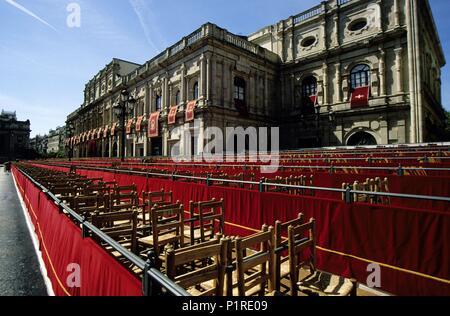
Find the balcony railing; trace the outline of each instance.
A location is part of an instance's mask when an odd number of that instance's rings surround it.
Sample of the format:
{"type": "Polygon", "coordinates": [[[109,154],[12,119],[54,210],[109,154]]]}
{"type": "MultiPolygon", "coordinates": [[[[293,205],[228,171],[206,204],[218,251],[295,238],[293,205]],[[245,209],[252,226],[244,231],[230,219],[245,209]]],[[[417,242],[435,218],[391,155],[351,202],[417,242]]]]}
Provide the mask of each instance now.
{"type": "MultiPolygon", "coordinates": [[[[294,24],[298,24],[304,21],[312,18],[323,13],[324,12],[324,8],[322,5],[318,5],[318,6],[312,8],[295,16],[294,19],[294,24]]],[[[340,0],[338,1],[342,1],[344,0],[340,0]]]]}

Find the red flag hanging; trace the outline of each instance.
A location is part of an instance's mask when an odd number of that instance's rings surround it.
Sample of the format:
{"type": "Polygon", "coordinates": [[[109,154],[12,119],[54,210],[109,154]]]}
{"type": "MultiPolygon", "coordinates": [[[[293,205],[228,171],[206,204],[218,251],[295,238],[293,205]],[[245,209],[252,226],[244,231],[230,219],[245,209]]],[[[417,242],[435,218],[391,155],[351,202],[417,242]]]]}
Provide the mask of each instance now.
{"type": "Polygon", "coordinates": [[[351,95],[351,108],[363,107],[368,106],[369,97],[370,91],[370,87],[368,86],[364,86],[366,87],[361,87],[355,88],[351,95]]]}
{"type": "Polygon", "coordinates": [[[131,130],[133,122],[134,119],[130,119],[130,121],[129,119],[126,127],[126,132],[127,134],[131,134],[131,130]]]}
{"type": "Polygon", "coordinates": [[[310,96],[309,97],[310,101],[313,106],[317,105],[318,100],[317,95],[312,95],[310,96]]]}
{"type": "Polygon", "coordinates": [[[108,131],[109,127],[110,126],[106,125],[103,131],[103,138],[107,138],[108,134],[108,131]]]}
{"type": "Polygon", "coordinates": [[[158,137],[159,135],[159,127],[158,122],[159,124],[159,118],[160,112],[155,112],[150,115],[148,130],[148,137],[152,138],[154,137],[158,137]]]}
{"type": "Polygon", "coordinates": [[[118,123],[113,123],[111,129],[111,136],[114,136],[115,135],[115,131],[117,124],[118,123]]]}
{"type": "Polygon", "coordinates": [[[142,116],[138,117],[135,129],[137,131],[135,132],[140,132],[142,128],[142,124],[144,117],[145,116],[142,116]]]}
{"type": "Polygon", "coordinates": [[[178,106],[172,106],[170,109],[168,117],[168,124],[175,124],[176,120],[177,110],[178,110],[178,106]]]}
{"type": "Polygon", "coordinates": [[[196,101],[191,101],[187,104],[187,108],[185,114],[185,122],[189,122],[194,120],[194,110],[197,101],[195,100],[196,101]]]}

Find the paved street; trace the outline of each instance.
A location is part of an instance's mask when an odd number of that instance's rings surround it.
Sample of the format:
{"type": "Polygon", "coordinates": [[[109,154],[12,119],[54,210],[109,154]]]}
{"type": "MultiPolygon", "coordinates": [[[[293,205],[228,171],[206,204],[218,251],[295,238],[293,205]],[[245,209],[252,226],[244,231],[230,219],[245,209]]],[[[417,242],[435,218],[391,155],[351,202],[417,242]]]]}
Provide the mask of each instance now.
{"type": "Polygon", "coordinates": [[[47,293],[39,267],[38,262],[28,230],[24,215],[23,214],[11,174],[5,172],[3,166],[0,166],[0,296],[42,296],[47,295],[47,293]]]}

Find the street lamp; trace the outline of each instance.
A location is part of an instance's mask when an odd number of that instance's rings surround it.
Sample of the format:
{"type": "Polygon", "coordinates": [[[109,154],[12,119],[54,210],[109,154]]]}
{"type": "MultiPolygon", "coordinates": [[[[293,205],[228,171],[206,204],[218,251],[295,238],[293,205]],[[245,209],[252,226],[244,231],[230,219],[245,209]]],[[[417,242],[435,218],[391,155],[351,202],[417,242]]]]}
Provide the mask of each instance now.
{"type": "Polygon", "coordinates": [[[73,137],[75,129],[73,124],[71,123],[67,123],[66,126],[66,139],[70,140],[67,142],[68,152],[69,162],[71,161],[73,153],[73,147],[71,139],[73,137]]]}
{"type": "Polygon", "coordinates": [[[314,108],[315,108],[316,120],[316,126],[317,134],[316,139],[317,137],[317,143],[318,147],[321,147],[320,123],[320,105],[318,104],[316,104],[314,108]]]}
{"type": "Polygon", "coordinates": [[[133,113],[134,106],[137,101],[131,96],[127,90],[122,90],[120,98],[120,101],[113,106],[114,111],[115,115],[119,118],[120,122],[121,132],[121,139],[120,143],[121,143],[120,153],[121,161],[124,162],[125,158],[125,123],[126,119],[129,115],[133,113]]]}

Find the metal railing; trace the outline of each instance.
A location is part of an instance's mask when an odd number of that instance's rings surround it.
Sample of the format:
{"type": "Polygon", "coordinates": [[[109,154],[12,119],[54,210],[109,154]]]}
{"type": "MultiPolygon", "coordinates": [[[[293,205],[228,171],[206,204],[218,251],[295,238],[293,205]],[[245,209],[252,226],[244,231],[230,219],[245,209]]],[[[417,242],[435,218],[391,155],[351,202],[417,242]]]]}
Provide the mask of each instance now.
{"type": "Polygon", "coordinates": [[[310,9],[295,16],[294,19],[294,24],[297,24],[316,16],[319,15],[324,12],[323,6],[321,5],[317,5],[317,6],[310,9]]]}
{"type": "MultiPolygon", "coordinates": [[[[321,166],[313,165],[305,165],[301,166],[297,165],[280,165],[279,168],[281,172],[291,169],[312,169],[328,171],[330,173],[335,173],[336,170],[344,170],[353,169],[357,170],[392,171],[400,176],[404,176],[406,172],[413,171],[435,171],[450,172],[450,168],[420,167],[405,167],[401,166],[395,167],[359,166],[345,166],[325,165],[321,166]]],[[[264,167],[264,165],[238,164],[230,164],[222,165],[194,163],[175,165],[172,163],[139,163],[140,166],[145,167],[173,167],[173,171],[178,171],[179,168],[190,167],[199,167],[220,169],[220,167],[241,168],[245,171],[250,169],[252,167],[264,167]]],[[[111,165],[107,162],[93,162],[90,166],[88,162],[86,167],[92,167],[92,165],[98,168],[104,168],[97,165],[111,165]]],[[[69,167],[74,165],[76,166],[77,161],[75,161],[70,164],[58,164],[52,163],[48,164],[63,167],[69,167]]],[[[119,165],[124,168],[127,166],[131,167],[137,163],[126,162],[119,165]]]]}
{"type": "Polygon", "coordinates": [[[26,172],[19,167],[17,169],[29,180],[50,198],[60,209],[64,211],[77,223],[82,226],[82,238],[88,238],[90,234],[94,235],[123,256],[139,269],[143,270],[142,283],[142,290],[144,295],[148,296],[166,294],[166,295],[181,296],[191,296],[188,292],[175,283],[157,269],[155,267],[155,257],[153,251],[149,252],[147,261],[145,261],[138,256],[131,252],[91,223],[86,220],[85,217],[77,213],[69,207],[46,188],[34,179],[26,172]]]}
{"type": "MultiPolygon", "coordinates": [[[[258,187],[259,192],[266,192],[268,187],[279,187],[285,189],[295,189],[317,191],[339,192],[345,194],[345,201],[348,203],[353,203],[353,194],[363,194],[376,196],[398,198],[422,200],[426,200],[446,202],[450,202],[450,197],[439,196],[419,195],[396,193],[366,191],[354,190],[348,187],[346,189],[338,188],[292,185],[276,183],[265,182],[262,180],[258,182],[254,181],[247,181],[231,179],[213,178],[208,176],[206,177],[199,177],[173,174],[149,172],[121,169],[105,168],[81,166],[76,166],[76,169],[92,170],[97,171],[104,171],[108,172],[135,175],[161,177],[174,180],[179,179],[188,179],[200,181],[204,181],[207,186],[210,186],[214,181],[238,184],[245,184],[254,185],[258,187]]],[[[67,167],[66,165],[50,164],[42,164],[44,165],[62,167],[67,167]]],[[[404,171],[398,170],[398,174],[404,171]]],[[[423,170],[420,167],[415,169],[423,170]]]]}

